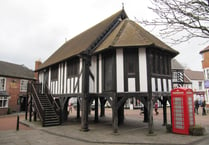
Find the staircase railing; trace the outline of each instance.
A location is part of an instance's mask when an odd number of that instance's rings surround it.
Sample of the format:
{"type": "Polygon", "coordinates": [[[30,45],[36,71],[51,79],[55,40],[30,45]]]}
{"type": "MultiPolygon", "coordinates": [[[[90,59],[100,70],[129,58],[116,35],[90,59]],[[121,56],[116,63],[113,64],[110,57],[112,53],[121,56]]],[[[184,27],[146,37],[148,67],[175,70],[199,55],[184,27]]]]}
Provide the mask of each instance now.
{"type": "Polygon", "coordinates": [[[60,122],[61,125],[61,108],[60,107],[54,99],[54,98],[51,93],[46,83],[44,87],[44,92],[49,100],[51,104],[59,118],[60,122]]]}
{"type": "Polygon", "coordinates": [[[41,120],[43,122],[44,122],[44,118],[45,112],[43,105],[42,105],[40,100],[38,96],[39,92],[40,90],[41,92],[40,86],[41,88],[41,85],[36,83],[37,84],[31,83],[29,84],[29,88],[28,92],[30,96],[31,96],[34,101],[34,104],[41,120]]]}

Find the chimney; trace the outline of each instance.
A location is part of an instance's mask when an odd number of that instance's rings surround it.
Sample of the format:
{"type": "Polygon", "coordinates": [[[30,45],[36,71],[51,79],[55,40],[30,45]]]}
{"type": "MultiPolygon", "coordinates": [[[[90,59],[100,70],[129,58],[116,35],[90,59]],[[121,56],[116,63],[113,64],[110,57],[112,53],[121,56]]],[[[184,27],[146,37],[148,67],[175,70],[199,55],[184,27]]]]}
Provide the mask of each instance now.
{"type": "Polygon", "coordinates": [[[42,63],[40,60],[36,60],[38,61],[35,61],[35,74],[34,75],[36,80],[38,80],[38,72],[36,72],[36,71],[42,63]]]}

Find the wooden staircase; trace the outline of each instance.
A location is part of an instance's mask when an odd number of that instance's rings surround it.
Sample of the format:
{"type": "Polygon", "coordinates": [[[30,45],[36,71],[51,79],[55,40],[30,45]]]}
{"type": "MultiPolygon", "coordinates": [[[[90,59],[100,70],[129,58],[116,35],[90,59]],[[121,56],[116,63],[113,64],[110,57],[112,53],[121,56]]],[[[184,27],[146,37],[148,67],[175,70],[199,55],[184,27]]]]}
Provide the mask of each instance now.
{"type": "Polygon", "coordinates": [[[41,84],[36,84],[30,83],[28,89],[28,95],[31,99],[33,101],[32,105],[33,103],[35,110],[37,113],[39,117],[42,122],[42,125],[43,127],[52,126],[60,125],[61,123],[60,112],[60,108],[56,102],[53,98],[51,94],[50,95],[48,89],[45,85],[45,89],[44,93],[41,89],[41,84]]]}
{"type": "Polygon", "coordinates": [[[47,97],[47,95],[45,94],[40,94],[39,97],[41,103],[45,111],[43,125],[44,127],[49,126],[53,126],[60,125],[60,120],[55,110],[47,97]]]}

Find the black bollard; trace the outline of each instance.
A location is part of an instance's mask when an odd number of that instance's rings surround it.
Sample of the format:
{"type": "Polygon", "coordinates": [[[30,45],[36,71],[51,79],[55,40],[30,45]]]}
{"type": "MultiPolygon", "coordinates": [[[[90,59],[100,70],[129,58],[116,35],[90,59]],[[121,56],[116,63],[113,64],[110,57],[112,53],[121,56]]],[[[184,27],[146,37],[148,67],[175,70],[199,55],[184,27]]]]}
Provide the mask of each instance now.
{"type": "Polygon", "coordinates": [[[17,122],[16,131],[19,131],[19,115],[17,115],[17,122]]]}

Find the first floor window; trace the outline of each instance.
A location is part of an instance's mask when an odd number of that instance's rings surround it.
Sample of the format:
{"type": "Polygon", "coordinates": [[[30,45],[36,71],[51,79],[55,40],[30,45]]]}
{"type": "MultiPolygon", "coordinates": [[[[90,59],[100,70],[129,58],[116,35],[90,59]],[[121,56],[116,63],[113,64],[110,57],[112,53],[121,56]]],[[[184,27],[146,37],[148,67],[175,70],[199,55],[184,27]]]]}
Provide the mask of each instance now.
{"type": "Polygon", "coordinates": [[[0,77],[0,91],[5,91],[6,89],[6,78],[0,77]]]}
{"type": "Polygon", "coordinates": [[[27,88],[28,80],[21,80],[20,83],[20,92],[27,92],[27,88]]]}
{"type": "Polygon", "coordinates": [[[0,108],[4,108],[8,107],[8,97],[3,97],[5,96],[2,97],[1,95],[0,100],[0,108]]]}
{"type": "Polygon", "coordinates": [[[51,80],[53,81],[57,81],[58,79],[58,69],[59,69],[58,65],[56,65],[52,67],[51,70],[51,80]]]}

